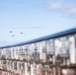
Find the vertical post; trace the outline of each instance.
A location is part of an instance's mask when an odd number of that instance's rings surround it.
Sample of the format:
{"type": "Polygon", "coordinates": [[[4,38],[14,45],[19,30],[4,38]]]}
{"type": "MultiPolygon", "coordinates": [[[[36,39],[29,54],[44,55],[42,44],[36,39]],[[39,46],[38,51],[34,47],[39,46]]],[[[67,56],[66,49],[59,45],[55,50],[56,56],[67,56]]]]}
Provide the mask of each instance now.
{"type": "Polygon", "coordinates": [[[67,59],[67,65],[71,64],[70,63],[69,59],[67,59]]]}
{"type": "Polygon", "coordinates": [[[7,65],[7,70],[9,70],[8,59],[6,63],[7,65]]]}
{"type": "Polygon", "coordinates": [[[7,72],[8,74],[9,75],[9,72],[7,72]]]}
{"type": "Polygon", "coordinates": [[[51,73],[50,71],[51,74],[49,75],[53,75],[53,69],[52,68],[50,69],[51,73]]]}
{"type": "Polygon", "coordinates": [[[20,75],[21,74],[20,67],[19,68],[20,61],[17,61],[17,71],[20,75]]]}
{"type": "Polygon", "coordinates": [[[25,75],[28,75],[27,68],[27,63],[25,61],[25,75]]]}
{"type": "Polygon", "coordinates": [[[48,71],[45,71],[45,75],[48,75],[47,72],[48,71]]]}
{"type": "Polygon", "coordinates": [[[39,46],[40,46],[40,60],[42,60],[42,41],[39,46]]]}
{"type": "Polygon", "coordinates": [[[37,63],[37,73],[36,71],[37,75],[39,70],[39,65],[37,63]]]}
{"type": "Polygon", "coordinates": [[[76,75],[76,67],[75,69],[75,75],[76,75]]]}
{"type": "Polygon", "coordinates": [[[69,37],[70,47],[69,45],[70,55],[70,62],[71,64],[75,64],[75,39],[74,35],[73,35],[69,37]]]}
{"type": "Polygon", "coordinates": [[[63,64],[65,64],[65,58],[63,58],[63,64]]]}
{"type": "Polygon", "coordinates": [[[34,75],[33,68],[33,64],[31,64],[31,75],[34,75]]]}
{"type": "Polygon", "coordinates": [[[53,54],[53,64],[55,64],[55,56],[53,54]]]}
{"type": "Polygon", "coordinates": [[[56,68],[53,68],[53,75],[56,75],[56,68]]]}
{"type": "Polygon", "coordinates": [[[18,69],[20,75],[21,75],[21,62],[19,60],[18,65],[19,68],[18,69]]]}
{"type": "Polygon", "coordinates": [[[14,60],[12,63],[13,68],[12,66],[12,69],[14,72],[14,60]]]}
{"type": "Polygon", "coordinates": [[[60,68],[60,75],[62,75],[62,68],[60,68]]]}

